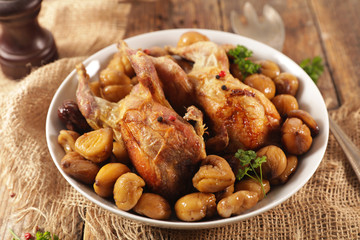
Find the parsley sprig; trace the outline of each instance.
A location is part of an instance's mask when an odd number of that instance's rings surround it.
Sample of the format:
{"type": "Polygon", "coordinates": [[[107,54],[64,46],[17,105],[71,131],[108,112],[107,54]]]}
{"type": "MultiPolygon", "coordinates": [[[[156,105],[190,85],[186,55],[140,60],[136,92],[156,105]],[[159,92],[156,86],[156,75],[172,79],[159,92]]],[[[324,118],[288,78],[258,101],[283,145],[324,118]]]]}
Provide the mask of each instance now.
{"type": "Polygon", "coordinates": [[[241,167],[243,168],[240,168],[236,176],[238,180],[240,180],[244,177],[247,176],[254,180],[259,182],[261,186],[264,196],[266,195],[265,190],[263,185],[262,170],[261,166],[265,161],[266,163],[266,156],[258,157],[254,151],[253,150],[249,150],[245,151],[245,150],[240,149],[235,153],[235,157],[239,159],[241,167]],[[259,172],[258,174],[256,170],[255,169],[259,168],[259,172]],[[251,171],[253,174],[252,176],[250,173],[251,171]]]}
{"type": "Polygon", "coordinates": [[[38,231],[36,234],[36,240],[59,240],[59,237],[58,236],[47,231],[46,232],[42,232],[38,231]]]}
{"type": "Polygon", "coordinates": [[[9,229],[10,232],[13,237],[12,240],[21,240],[20,237],[15,234],[12,229],[9,229]]]}
{"type": "MultiPolygon", "coordinates": [[[[39,231],[37,231],[35,237],[35,238],[30,237],[32,238],[30,239],[39,240],[59,240],[59,238],[58,236],[47,231],[43,232],[39,231]]],[[[13,237],[12,240],[21,240],[21,238],[15,234],[13,230],[9,229],[9,230],[13,237]]]]}
{"type": "Polygon", "coordinates": [[[317,56],[312,59],[308,58],[301,61],[300,66],[300,67],[304,69],[304,70],[316,84],[319,78],[323,72],[324,68],[324,66],[322,62],[322,58],[319,56],[317,56]]]}
{"type": "Polygon", "coordinates": [[[252,51],[246,48],[245,46],[241,45],[237,45],[237,47],[228,51],[228,54],[234,58],[234,64],[235,62],[238,66],[241,73],[244,78],[248,76],[257,72],[259,71],[260,65],[252,62],[248,58],[252,56],[252,51]]]}

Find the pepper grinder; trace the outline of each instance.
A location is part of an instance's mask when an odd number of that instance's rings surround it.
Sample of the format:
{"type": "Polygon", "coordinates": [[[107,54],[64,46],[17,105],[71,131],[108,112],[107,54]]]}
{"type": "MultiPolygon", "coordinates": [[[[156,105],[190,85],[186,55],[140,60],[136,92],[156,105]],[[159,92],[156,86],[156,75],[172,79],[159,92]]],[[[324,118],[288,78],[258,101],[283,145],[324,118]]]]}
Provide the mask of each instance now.
{"type": "Polygon", "coordinates": [[[8,77],[14,79],[18,79],[23,77],[30,73],[32,67],[40,66],[56,60],[58,56],[57,50],[53,36],[49,31],[41,27],[38,22],[37,17],[40,11],[42,0],[0,0],[0,21],[2,28],[0,39],[0,63],[3,73],[8,77]]]}

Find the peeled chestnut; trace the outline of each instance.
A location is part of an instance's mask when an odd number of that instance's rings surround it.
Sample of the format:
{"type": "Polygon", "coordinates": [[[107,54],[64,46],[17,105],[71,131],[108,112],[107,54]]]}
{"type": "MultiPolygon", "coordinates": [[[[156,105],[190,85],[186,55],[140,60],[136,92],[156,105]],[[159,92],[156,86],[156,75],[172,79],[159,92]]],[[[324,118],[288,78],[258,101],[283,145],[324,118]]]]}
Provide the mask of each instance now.
{"type": "Polygon", "coordinates": [[[100,89],[101,96],[105,99],[111,102],[117,102],[119,101],[129,94],[133,86],[132,84],[128,84],[126,85],[110,85],[100,89]]]}
{"type": "Polygon", "coordinates": [[[295,111],[295,109],[288,112],[287,113],[287,117],[295,117],[301,119],[310,129],[313,137],[320,133],[318,132],[320,131],[319,127],[316,122],[311,115],[307,112],[303,110],[297,109],[295,111]]]}
{"type": "Polygon", "coordinates": [[[286,72],[282,72],[284,73],[280,73],[276,78],[275,76],[274,80],[276,87],[277,94],[289,94],[293,96],[295,96],[298,90],[299,82],[297,78],[292,74],[286,72]]]}
{"type": "Polygon", "coordinates": [[[276,96],[271,100],[272,102],[275,106],[281,116],[283,117],[293,110],[297,110],[299,108],[297,100],[294,96],[287,94],[281,94],[276,96]]]}
{"type": "Polygon", "coordinates": [[[191,222],[194,221],[198,221],[206,217],[210,217],[214,215],[216,211],[216,202],[215,195],[211,193],[206,193],[194,192],[196,193],[191,193],[184,196],[177,200],[174,207],[176,215],[180,220],[191,222]]]}
{"type": "Polygon", "coordinates": [[[281,140],[287,152],[291,153],[289,154],[300,155],[306,153],[310,148],[312,143],[312,139],[310,130],[307,126],[307,125],[303,123],[303,121],[298,118],[288,118],[284,123],[281,129],[281,133],[282,137],[281,140]]]}
{"type": "Polygon", "coordinates": [[[131,78],[136,75],[131,65],[126,53],[122,50],[120,50],[114,54],[108,65],[106,69],[117,70],[115,71],[123,72],[130,78],[131,78]]]}
{"type": "Polygon", "coordinates": [[[252,74],[244,79],[244,83],[249,86],[258,90],[264,94],[268,99],[272,99],[275,95],[276,89],[274,82],[268,77],[262,74],[252,74]]]}
{"type": "Polygon", "coordinates": [[[66,173],[76,179],[86,184],[93,184],[95,180],[95,178],[100,168],[94,163],[86,159],[78,153],[74,151],[69,151],[61,160],[61,167],[65,173],[66,173]]]}
{"type": "Polygon", "coordinates": [[[127,85],[131,84],[131,81],[129,77],[122,71],[115,70],[113,69],[107,68],[103,70],[102,70],[100,74],[100,78],[99,83],[100,83],[100,87],[103,88],[107,86],[114,85],[127,85]]]}
{"type": "Polygon", "coordinates": [[[167,201],[166,199],[159,195],[152,193],[143,193],[137,203],[133,209],[136,213],[149,217],[153,219],[158,219],[162,220],[169,219],[171,215],[171,209],[170,205],[167,201]]]}
{"type": "Polygon", "coordinates": [[[257,156],[262,157],[262,156],[266,156],[266,160],[267,161],[262,164],[262,173],[265,179],[272,179],[277,177],[285,170],[287,163],[286,155],[285,154],[282,149],[274,145],[270,145],[265,147],[264,147],[257,151],[257,156]]]}
{"type": "Polygon", "coordinates": [[[192,31],[188,31],[181,35],[179,40],[177,44],[177,47],[182,47],[187,46],[200,41],[209,41],[208,37],[198,32],[192,31]]]}
{"type": "Polygon", "coordinates": [[[291,155],[287,156],[287,164],[286,168],[281,175],[280,175],[276,178],[271,180],[271,184],[276,185],[283,184],[287,182],[289,178],[295,171],[297,167],[298,161],[297,157],[294,155],[291,155]]]}
{"type": "Polygon", "coordinates": [[[235,176],[230,166],[227,161],[223,158],[219,156],[213,155],[209,155],[202,161],[201,166],[197,173],[194,176],[192,180],[194,187],[201,192],[215,193],[221,191],[234,184],[235,180],[235,176]]]}
{"type": "Polygon", "coordinates": [[[275,63],[269,60],[261,60],[254,62],[260,65],[260,73],[264,75],[269,77],[269,78],[273,79],[279,75],[280,74],[280,70],[279,66],[275,63]]]}
{"type": "Polygon", "coordinates": [[[241,190],[234,193],[227,197],[220,200],[217,206],[217,211],[220,216],[224,218],[230,217],[232,215],[239,215],[245,211],[255,206],[259,199],[259,195],[255,192],[243,190],[241,190]]]}
{"type": "Polygon", "coordinates": [[[235,192],[243,190],[248,190],[246,191],[254,192],[258,194],[259,200],[261,200],[266,196],[264,195],[270,191],[270,184],[268,180],[264,179],[262,180],[262,184],[258,181],[254,179],[248,178],[249,179],[244,179],[236,183],[235,188],[235,192]]]}

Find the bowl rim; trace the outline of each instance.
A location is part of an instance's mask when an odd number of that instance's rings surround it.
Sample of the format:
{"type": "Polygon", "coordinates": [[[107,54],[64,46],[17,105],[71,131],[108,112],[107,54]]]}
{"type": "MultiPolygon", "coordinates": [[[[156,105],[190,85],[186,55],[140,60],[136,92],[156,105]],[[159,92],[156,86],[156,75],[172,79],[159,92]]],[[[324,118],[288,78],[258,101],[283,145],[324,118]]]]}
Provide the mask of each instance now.
{"type": "MultiPolygon", "coordinates": [[[[249,46],[256,46],[261,49],[270,54],[276,54],[281,60],[287,64],[291,64],[296,67],[297,72],[308,85],[309,83],[314,94],[320,95],[322,101],[319,103],[323,114],[321,131],[323,143],[318,150],[315,151],[316,155],[319,158],[315,163],[302,181],[279,199],[276,199],[268,204],[260,207],[255,207],[250,212],[249,210],[240,215],[228,218],[224,218],[206,221],[192,222],[173,221],[157,220],[135,214],[131,212],[126,212],[119,209],[115,209],[104,201],[100,200],[95,196],[84,189],[84,184],[80,183],[69,176],[61,169],[60,162],[56,153],[53,147],[54,136],[51,135],[53,125],[52,123],[54,111],[59,106],[55,100],[59,100],[66,84],[76,78],[76,72],[74,68],[60,85],[53,97],[48,110],[46,121],[46,140],[51,157],[54,163],[60,172],[67,181],[73,187],[82,195],[87,199],[99,206],[113,213],[125,218],[141,223],[163,228],[182,229],[202,229],[222,226],[248,219],[263,213],[281,204],[292,196],[306,184],[316,171],[324,156],[328,142],[329,128],[328,114],[325,103],[318,88],[304,71],[292,60],[280,52],[262,43],[255,40],[232,33],[215,30],[192,28],[182,28],[178,29],[169,29],[146,33],[124,39],[132,48],[133,43],[141,41],[150,38],[152,39],[161,37],[162,38],[168,36],[179,35],[187,31],[197,31],[208,36],[212,42],[214,36],[225,38],[224,43],[229,39],[234,39],[241,44],[249,46]]],[[[90,56],[83,62],[86,67],[92,60],[99,58],[102,55],[116,48],[116,43],[104,48],[90,56]]],[[[257,53],[257,49],[248,48],[254,52],[254,58],[258,55],[263,55],[257,53]]]]}

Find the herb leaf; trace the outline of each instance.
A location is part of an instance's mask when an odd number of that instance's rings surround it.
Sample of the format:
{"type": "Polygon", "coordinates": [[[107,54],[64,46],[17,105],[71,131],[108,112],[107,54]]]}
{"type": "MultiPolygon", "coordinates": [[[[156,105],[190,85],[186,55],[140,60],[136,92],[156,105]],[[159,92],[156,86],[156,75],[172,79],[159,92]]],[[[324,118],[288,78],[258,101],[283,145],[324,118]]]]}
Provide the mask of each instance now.
{"type": "Polygon", "coordinates": [[[240,149],[235,153],[235,157],[238,158],[242,166],[246,166],[246,165],[250,164],[251,161],[256,158],[256,154],[255,152],[251,150],[245,151],[241,149],[240,149]]]}
{"type": "Polygon", "coordinates": [[[21,240],[20,237],[15,234],[12,229],[9,229],[10,233],[13,235],[13,239],[11,240],[21,240]]]}
{"type": "Polygon", "coordinates": [[[263,157],[257,157],[253,164],[252,165],[254,169],[255,169],[261,166],[262,164],[262,163],[266,162],[266,156],[261,156],[263,157]]]}
{"type": "MultiPolygon", "coordinates": [[[[37,231],[36,235],[35,236],[35,240],[59,240],[59,238],[58,236],[47,231],[45,232],[37,231]]],[[[21,238],[15,234],[13,230],[11,229],[9,229],[10,232],[13,236],[12,240],[21,240],[21,238]]],[[[31,239],[33,239],[32,237],[31,239]]]]}
{"type": "Polygon", "coordinates": [[[316,84],[319,78],[323,72],[324,68],[324,66],[322,62],[322,58],[319,56],[317,56],[312,59],[312,60],[309,58],[305,59],[300,63],[300,67],[304,69],[304,70],[316,84]]]}
{"type": "Polygon", "coordinates": [[[56,235],[51,235],[50,232],[47,231],[43,233],[39,231],[36,234],[36,240],[59,240],[58,236],[56,235]]]}
{"type": "Polygon", "coordinates": [[[258,157],[257,157],[256,153],[252,150],[247,150],[247,151],[240,149],[235,153],[235,157],[239,159],[240,163],[240,165],[244,168],[240,168],[236,176],[239,181],[244,177],[247,176],[259,182],[261,186],[264,196],[266,195],[265,190],[263,186],[263,182],[261,165],[265,162],[266,162],[266,156],[258,157]],[[259,174],[254,170],[258,168],[259,168],[259,174]],[[253,175],[248,174],[252,171],[253,175]]]}
{"type": "Polygon", "coordinates": [[[237,173],[236,177],[240,180],[244,177],[246,176],[248,171],[251,170],[251,167],[246,167],[243,169],[239,169],[238,173],[237,173]]]}
{"type": "Polygon", "coordinates": [[[237,47],[228,51],[228,54],[233,57],[234,57],[234,61],[238,66],[241,73],[244,78],[250,75],[255,73],[259,70],[260,66],[259,64],[256,64],[249,60],[248,58],[252,56],[252,51],[241,45],[237,45],[237,47]]]}

